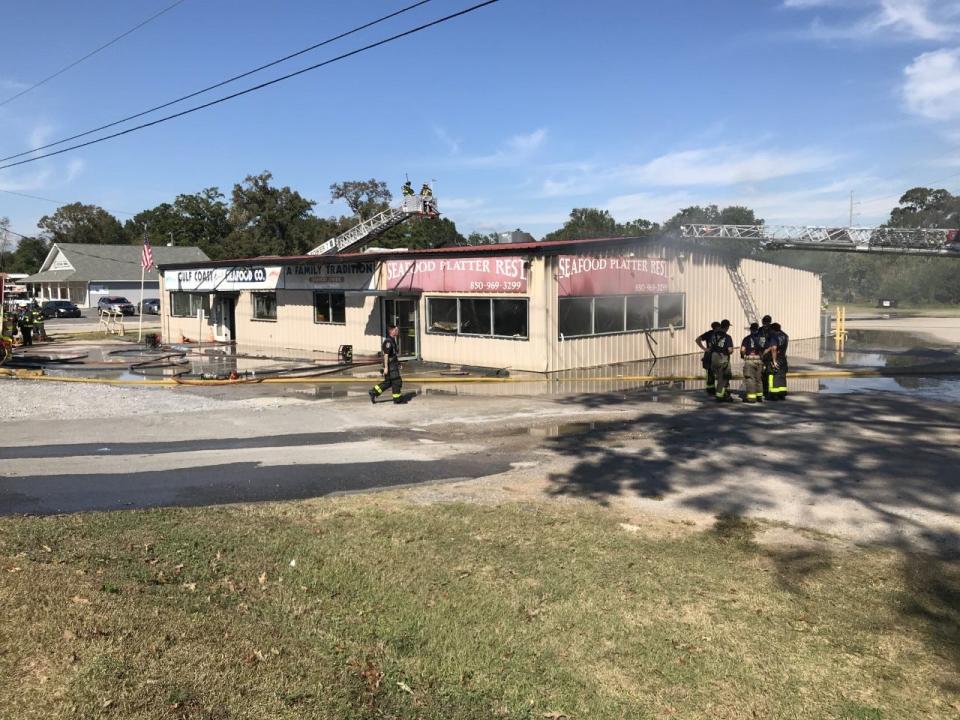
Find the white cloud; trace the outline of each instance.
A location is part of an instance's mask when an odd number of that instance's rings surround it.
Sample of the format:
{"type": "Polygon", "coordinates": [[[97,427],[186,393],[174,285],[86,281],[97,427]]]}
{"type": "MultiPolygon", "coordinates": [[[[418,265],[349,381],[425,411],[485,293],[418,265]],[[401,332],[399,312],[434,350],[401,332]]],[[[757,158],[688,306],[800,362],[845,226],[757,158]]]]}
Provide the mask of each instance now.
{"type": "Polygon", "coordinates": [[[53,129],[53,127],[47,124],[43,124],[35,127],[30,131],[28,138],[28,148],[37,148],[45,144],[50,140],[53,129]]]}
{"type": "Polygon", "coordinates": [[[516,135],[510,138],[507,143],[508,149],[518,153],[528,154],[534,151],[543,145],[547,137],[547,130],[544,128],[540,128],[526,135],[516,135]]]}
{"type": "Polygon", "coordinates": [[[461,143],[459,139],[452,137],[446,129],[440,126],[434,126],[433,130],[438,139],[446,146],[451,155],[459,155],[461,148],[461,143]]]}
{"type": "Polygon", "coordinates": [[[62,182],[69,183],[75,179],[82,173],[85,167],[85,162],[79,158],[73,158],[68,163],[66,171],[66,176],[62,182]]]}
{"type": "MultiPolygon", "coordinates": [[[[812,37],[823,40],[883,40],[898,39],[921,40],[943,40],[960,35],[960,26],[956,22],[960,9],[960,5],[954,0],[870,0],[856,4],[870,9],[853,21],[831,23],[818,16],[811,22],[808,33],[812,37]]],[[[852,3],[820,2],[814,0],[786,0],[784,7],[799,11],[838,6],[848,12],[852,3]]]]}
{"type": "Polygon", "coordinates": [[[463,198],[453,197],[444,197],[439,200],[444,211],[453,210],[467,210],[481,207],[486,204],[484,198],[472,197],[463,198]]]}
{"type": "Polygon", "coordinates": [[[547,128],[539,128],[528,134],[518,134],[509,138],[500,149],[490,155],[478,156],[465,159],[466,164],[474,166],[495,167],[501,167],[523,165],[545,144],[547,137],[547,128]]]}
{"type": "Polygon", "coordinates": [[[29,85],[15,80],[0,78],[0,90],[11,91],[15,92],[26,89],[29,85]]]}
{"type": "Polygon", "coordinates": [[[622,167],[617,174],[635,183],[657,186],[685,186],[708,185],[723,186],[762,181],[791,176],[823,169],[833,164],[835,158],[814,150],[792,151],[752,151],[746,148],[731,146],[721,146],[716,148],[695,149],[666,154],[641,165],[622,167]]]}
{"type": "Polygon", "coordinates": [[[919,55],[904,71],[905,79],[903,91],[907,107],[911,112],[933,120],[948,120],[960,116],[960,50],[951,50],[943,49],[919,55]]]}

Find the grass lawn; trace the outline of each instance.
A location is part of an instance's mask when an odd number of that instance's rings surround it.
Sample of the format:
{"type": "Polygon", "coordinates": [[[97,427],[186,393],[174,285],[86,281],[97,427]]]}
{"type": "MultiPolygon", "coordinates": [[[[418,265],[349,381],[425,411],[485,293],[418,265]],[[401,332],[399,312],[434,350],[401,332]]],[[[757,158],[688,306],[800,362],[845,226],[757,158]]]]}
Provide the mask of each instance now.
{"type": "Polygon", "coordinates": [[[421,718],[425,719],[558,718],[957,718],[960,709],[960,566],[888,551],[829,549],[777,551],[753,542],[754,525],[724,517],[707,533],[679,525],[672,534],[627,524],[614,512],[575,502],[489,506],[464,504],[410,505],[395,494],[283,504],[0,519],[0,718],[208,718],[421,718]]]}

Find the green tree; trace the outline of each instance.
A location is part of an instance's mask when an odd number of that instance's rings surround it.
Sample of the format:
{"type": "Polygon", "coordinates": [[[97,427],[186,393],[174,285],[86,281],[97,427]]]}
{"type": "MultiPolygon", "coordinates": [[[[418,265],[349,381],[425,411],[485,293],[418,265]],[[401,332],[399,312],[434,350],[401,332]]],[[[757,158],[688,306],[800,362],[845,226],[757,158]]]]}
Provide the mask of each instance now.
{"type": "Polygon", "coordinates": [[[334,203],[338,200],[344,200],[355,215],[362,220],[367,219],[387,208],[392,199],[392,195],[385,182],[374,179],[364,181],[344,181],[330,185],[331,197],[330,203],[334,203]]]}
{"type": "Polygon", "coordinates": [[[380,247],[393,248],[401,247],[415,249],[462,245],[466,243],[466,239],[458,232],[455,223],[446,218],[413,217],[393,228],[374,240],[372,244],[380,247]]]}
{"type": "Polygon", "coordinates": [[[960,227],[960,197],[954,196],[946,190],[915,187],[904,193],[900,198],[897,206],[891,212],[886,227],[921,227],[954,228],[960,227]]]}
{"type": "Polygon", "coordinates": [[[21,238],[15,250],[7,256],[3,270],[10,273],[28,273],[32,274],[38,272],[50,249],[50,243],[42,238],[34,237],[21,238]]]}
{"type": "Polygon", "coordinates": [[[228,219],[233,229],[224,246],[224,254],[234,257],[250,257],[258,255],[294,255],[304,253],[310,249],[312,208],[315,204],[287,186],[280,188],[271,185],[272,174],[266,171],[258,175],[247,176],[243,183],[234,185],[228,219]]]}
{"type": "Polygon", "coordinates": [[[467,237],[464,244],[472,246],[498,244],[500,241],[499,234],[495,232],[486,233],[472,232],[467,237]]]}
{"type": "Polygon", "coordinates": [[[563,226],[557,230],[544,236],[543,241],[590,239],[608,237],[629,237],[642,236],[656,233],[660,229],[658,224],[642,219],[638,219],[622,224],[617,223],[607,210],[602,210],[594,208],[575,208],[570,213],[569,218],[563,226]]]}
{"type": "Polygon", "coordinates": [[[46,215],[41,218],[38,224],[50,241],[60,243],[117,244],[127,244],[129,240],[120,222],[112,215],[102,208],[95,205],[85,205],[78,202],[62,206],[51,215],[46,215]]]}

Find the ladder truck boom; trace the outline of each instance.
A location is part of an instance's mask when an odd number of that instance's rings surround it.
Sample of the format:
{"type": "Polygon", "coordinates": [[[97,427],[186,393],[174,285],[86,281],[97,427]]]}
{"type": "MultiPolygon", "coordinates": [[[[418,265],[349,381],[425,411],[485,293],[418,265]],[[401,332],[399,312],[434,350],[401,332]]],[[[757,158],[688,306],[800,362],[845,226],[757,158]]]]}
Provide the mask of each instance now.
{"type": "Polygon", "coordinates": [[[388,230],[414,216],[431,217],[439,216],[436,200],[433,196],[411,195],[405,196],[398,207],[392,207],[368,219],[363,220],[340,235],[330,239],[308,252],[309,255],[322,255],[342,253],[353,249],[357,249],[388,230]]]}
{"type": "Polygon", "coordinates": [[[690,224],[681,227],[681,235],[686,238],[701,239],[734,239],[758,241],[764,249],[787,249],[927,255],[954,255],[960,257],[960,233],[957,229],[929,228],[839,227],[790,225],[722,225],[690,224]]]}

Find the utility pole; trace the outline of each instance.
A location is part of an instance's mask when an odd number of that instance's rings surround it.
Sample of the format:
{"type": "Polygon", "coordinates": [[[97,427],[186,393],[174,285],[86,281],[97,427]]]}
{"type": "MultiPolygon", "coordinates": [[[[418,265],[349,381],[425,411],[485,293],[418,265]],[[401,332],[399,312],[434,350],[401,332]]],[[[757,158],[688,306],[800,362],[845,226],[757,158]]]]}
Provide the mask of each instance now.
{"type": "Polygon", "coordinates": [[[852,190],[850,191],[849,210],[849,218],[848,227],[852,227],[853,225],[854,191],[852,190]]]}

